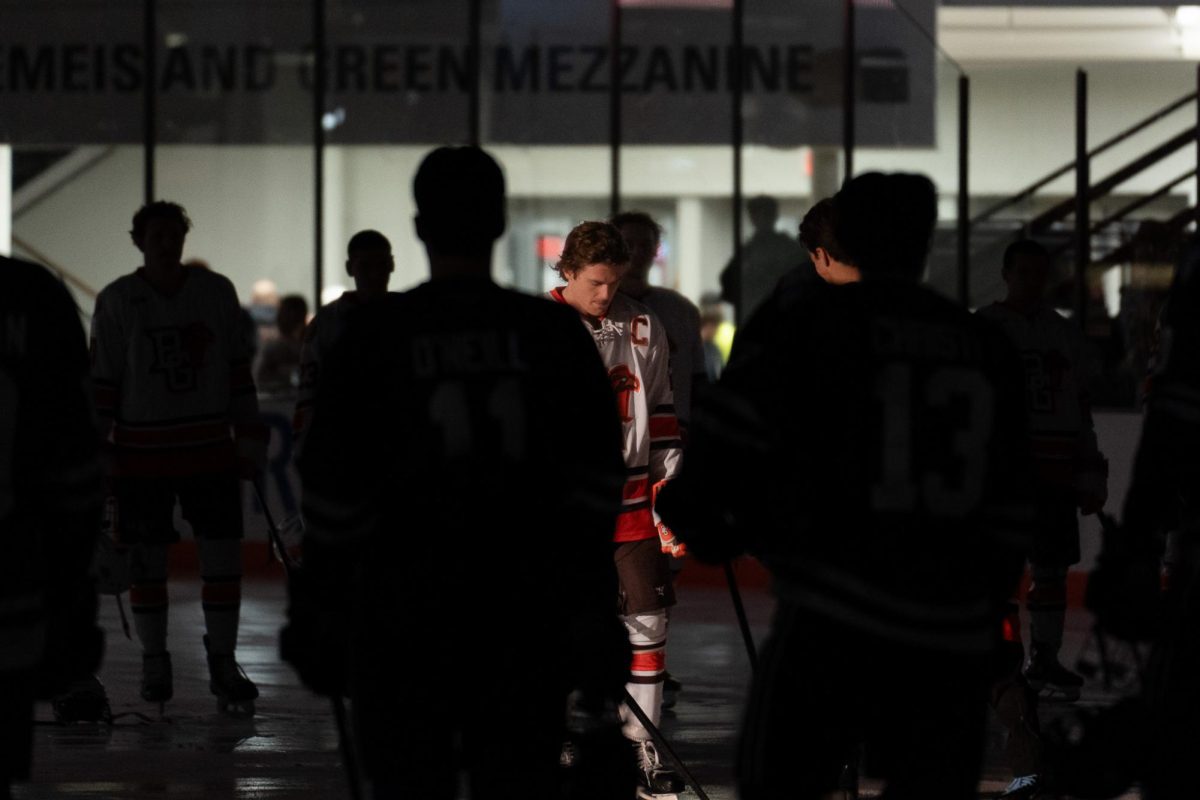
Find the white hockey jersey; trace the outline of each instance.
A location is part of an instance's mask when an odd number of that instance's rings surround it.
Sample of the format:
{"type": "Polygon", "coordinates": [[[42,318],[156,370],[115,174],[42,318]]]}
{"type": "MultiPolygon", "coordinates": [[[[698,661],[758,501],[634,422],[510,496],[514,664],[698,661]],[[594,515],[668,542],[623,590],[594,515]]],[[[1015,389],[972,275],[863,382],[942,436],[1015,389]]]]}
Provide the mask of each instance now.
{"type": "Polygon", "coordinates": [[[1030,317],[1003,303],[996,302],[977,311],[981,317],[997,323],[1020,352],[1026,375],[1026,394],[1032,453],[1037,476],[1045,484],[1066,488],[1074,485],[1079,474],[1091,468],[1100,457],[1093,422],[1087,388],[1089,366],[1082,334],[1078,327],[1047,306],[1030,317]]]}
{"type": "Polygon", "coordinates": [[[118,475],[187,475],[235,470],[239,455],[260,464],[265,456],[266,430],[261,421],[235,289],[228,278],[201,268],[188,268],[182,288],[170,297],[156,290],[140,270],[111,282],[97,298],[91,333],[93,385],[103,441],[113,444],[118,475]]]}
{"type": "MultiPolygon", "coordinates": [[[[624,434],[624,456],[627,472],[622,508],[614,538],[617,543],[656,538],[659,519],[652,506],[659,488],[678,473],[682,451],[669,374],[669,344],[660,322],[645,306],[618,292],[609,308],[608,314],[595,326],[586,320],[581,320],[595,341],[615,392],[624,434]]],[[[555,301],[567,304],[558,287],[548,294],[555,301]]]]}

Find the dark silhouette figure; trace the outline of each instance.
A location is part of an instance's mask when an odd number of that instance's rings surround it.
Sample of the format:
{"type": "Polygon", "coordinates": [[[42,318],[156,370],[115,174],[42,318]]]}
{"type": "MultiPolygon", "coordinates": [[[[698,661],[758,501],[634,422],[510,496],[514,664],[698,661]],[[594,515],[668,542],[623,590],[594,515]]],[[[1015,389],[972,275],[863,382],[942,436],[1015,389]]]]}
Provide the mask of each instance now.
{"type": "Polygon", "coordinates": [[[190,221],[181,205],[161,201],[146,205],[134,215],[131,239],[144,256],[144,265],[106,286],[97,299],[92,324],[92,376],[103,445],[111,457],[108,463],[117,510],[117,542],[130,548],[130,601],[143,654],[142,698],[160,705],[173,697],[173,669],[167,644],[168,612],[167,573],[168,546],[180,538],[172,522],[176,501],[196,537],[200,562],[210,684],[222,711],[238,715],[251,714],[258,691],[234,659],[240,617],[242,512],[239,478],[250,479],[264,470],[267,432],[260,417],[236,292],[230,280],[212,271],[185,267],[180,261],[190,221]]]}
{"type": "Polygon", "coordinates": [[[1200,750],[1200,519],[1200,246],[1194,240],[1177,271],[1162,318],[1163,346],[1148,385],[1145,419],[1121,529],[1110,532],[1088,586],[1087,602],[1103,631],[1123,639],[1154,642],[1139,699],[1095,720],[1081,755],[1072,759],[1070,777],[1090,779],[1099,772],[1109,781],[1105,788],[1113,796],[1138,779],[1148,800],[1187,798],[1195,795],[1195,756],[1200,750]],[[1161,596],[1159,575],[1164,533],[1176,531],[1176,551],[1170,583],[1161,596]]]}
{"type": "Polygon", "coordinates": [[[778,203],[773,197],[763,195],[752,198],[747,202],[747,209],[754,232],[741,248],[741,258],[731,260],[720,275],[721,297],[735,306],[737,325],[744,325],[775,288],[783,277],[793,270],[799,269],[812,277],[812,267],[806,263],[805,251],[796,240],[784,233],[774,230],[779,216],[778,203]]]}
{"type": "Polygon", "coordinates": [[[835,790],[848,756],[865,741],[867,770],[886,780],[885,797],[962,798],[974,795],[982,759],[987,694],[1005,606],[1023,564],[1025,443],[1021,369],[1015,351],[997,332],[918,283],[936,216],[935,188],[924,176],[870,173],[851,180],[834,199],[835,236],[862,279],[837,285],[823,283],[778,292],[740,332],[729,364],[717,385],[701,399],[682,472],[660,495],[660,511],[697,558],[717,563],[745,551],[759,557],[774,575],[778,605],[751,692],[736,768],[743,800],[820,797],[835,790]]]}
{"type": "Polygon", "coordinates": [[[34,697],[49,699],[81,680],[90,681],[103,652],[103,636],[96,624],[96,591],[88,573],[100,524],[101,476],[91,403],[86,390],[87,352],[76,306],[62,284],[40,266],[0,257],[0,544],[4,554],[0,566],[0,656],[0,797],[8,798],[12,781],[28,779],[32,746],[32,716],[34,697]]]}
{"type": "Polygon", "coordinates": [[[254,378],[257,390],[265,394],[288,394],[296,392],[300,381],[301,351],[304,340],[308,313],[308,303],[302,295],[291,294],[281,298],[275,320],[278,336],[265,342],[254,364],[254,378]]]}
{"type": "MultiPolygon", "coordinates": [[[[430,281],[353,314],[324,366],[300,463],[307,525],[301,579],[294,582],[282,653],[309,686],[322,693],[348,692],[353,701],[353,730],[375,798],[454,798],[459,771],[466,771],[474,798],[549,797],[557,795],[567,693],[580,689],[585,707],[609,710],[614,737],[616,703],[628,674],[630,647],[614,611],[616,581],[611,542],[625,473],[612,391],[594,346],[571,309],[500,288],[489,278],[492,247],[505,228],[505,185],[499,166],[480,149],[465,147],[436,149],[423,160],[414,180],[417,229],[430,263],[430,281]]],[[[632,763],[627,773],[609,772],[632,795],[632,763]]]]}
{"type": "Polygon", "coordinates": [[[366,304],[373,303],[386,297],[388,284],[395,267],[390,241],[380,232],[368,229],[354,234],[348,242],[346,270],[354,281],[356,287],[322,308],[305,330],[303,346],[301,350],[299,388],[293,424],[296,453],[311,422],[311,409],[320,377],[321,368],[345,327],[347,317],[366,304]]]}

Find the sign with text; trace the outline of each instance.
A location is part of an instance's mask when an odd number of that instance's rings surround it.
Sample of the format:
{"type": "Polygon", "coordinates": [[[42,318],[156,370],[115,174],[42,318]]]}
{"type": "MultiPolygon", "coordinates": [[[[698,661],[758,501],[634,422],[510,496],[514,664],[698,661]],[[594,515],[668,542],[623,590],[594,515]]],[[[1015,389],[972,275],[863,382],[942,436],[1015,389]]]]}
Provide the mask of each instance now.
{"type": "MultiPolygon", "coordinates": [[[[484,141],[529,144],[601,144],[608,141],[609,89],[615,79],[622,94],[623,140],[629,144],[718,144],[730,141],[732,91],[740,60],[747,141],[781,146],[841,144],[842,3],[829,0],[746,0],[745,48],[739,56],[731,45],[731,10],[718,3],[641,2],[622,6],[622,46],[614,54],[609,46],[611,0],[492,0],[484,4],[479,72],[484,141]]],[[[0,0],[0,140],[20,144],[137,143],[143,137],[143,95],[149,79],[157,92],[157,137],[164,143],[309,143],[316,68],[309,3],[295,0],[160,0],[152,77],[142,42],[143,4],[140,0],[0,0]]],[[[329,2],[324,67],[328,95],[324,118],[331,144],[430,143],[465,139],[473,68],[465,1],[329,2]]],[[[909,0],[903,15],[886,0],[873,0],[857,9],[858,143],[869,146],[930,146],[934,137],[935,55],[917,26],[934,27],[933,0],[909,0]]]]}

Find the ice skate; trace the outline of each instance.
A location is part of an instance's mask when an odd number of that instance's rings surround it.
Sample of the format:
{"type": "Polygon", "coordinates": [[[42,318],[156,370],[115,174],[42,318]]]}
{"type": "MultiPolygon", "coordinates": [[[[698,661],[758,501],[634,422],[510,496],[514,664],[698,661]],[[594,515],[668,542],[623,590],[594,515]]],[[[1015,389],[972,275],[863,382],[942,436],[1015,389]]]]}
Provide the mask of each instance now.
{"type": "Polygon", "coordinates": [[[69,689],[53,698],[52,709],[56,722],[63,724],[82,722],[111,722],[111,711],[106,691],[103,685],[96,676],[91,675],[86,678],[76,681],[69,689]]]}
{"type": "Polygon", "coordinates": [[[1035,648],[1024,673],[1025,678],[1031,688],[1038,692],[1039,697],[1048,701],[1073,702],[1079,699],[1084,681],[1082,677],[1063,666],[1055,656],[1040,654],[1035,648]]]}
{"type": "Polygon", "coordinates": [[[655,746],[652,741],[633,742],[637,766],[637,786],[636,797],[640,800],[674,800],[685,787],[681,778],[672,770],[663,764],[655,746]]]}
{"type": "Polygon", "coordinates": [[[255,712],[255,701],[260,692],[231,654],[213,654],[210,649],[208,636],[204,636],[204,641],[210,675],[210,690],[217,698],[217,708],[219,713],[238,718],[252,717],[255,712]]]}
{"type": "Polygon", "coordinates": [[[143,654],[143,667],[140,693],[143,699],[149,702],[158,704],[161,716],[165,702],[173,698],[173,674],[170,654],[166,651],[156,654],[143,654]]]}

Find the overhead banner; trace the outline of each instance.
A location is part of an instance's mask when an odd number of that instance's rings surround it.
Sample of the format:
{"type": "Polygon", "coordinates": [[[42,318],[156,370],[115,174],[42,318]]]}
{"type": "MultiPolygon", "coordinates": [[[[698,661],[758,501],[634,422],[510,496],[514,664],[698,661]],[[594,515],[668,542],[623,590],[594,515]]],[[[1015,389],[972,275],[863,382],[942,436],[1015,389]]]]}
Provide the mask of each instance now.
{"type": "MultiPolygon", "coordinates": [[[[483,4],[480,74],[483,137],[487,142],[527,144],[603,144],[609,140],[610,86],[616,79],[622,95],[622,138],[627,144],[718,144],[730,142],[732,93],[739,59],[731,43],[731,10],[718,2],[640,1],[622,7],[622,46],[614,54],[609,45],[611,0],[493,0],[483,4]]],[[[310,143],[316,66],[310,3],[296,0],[159,0],[153,82],[157,94],[156,137],[163,143],[310,143]]],[[[0,0],[0,141],[26,145],[133,143],[142,141],[147,62],[142,39],[144,4],[139,0],[0,0]]],[[[472,71],[467,4],[434,0],[330,2],[326,23],[326,105],[323,116],[331,144],[427,143],[465,139],[472,71]]],[[[783,146],[842,144],[843,5],[829,0],[746,0],[745,47],[741,54],[746,142],[783,146]]],[[[887,0],[872,0],[857,7],[857,142],[864,146],[933,146],[936,55],[919,28],[934,30],[933,0],[906,0],[904,15],[887,0]]]]}

